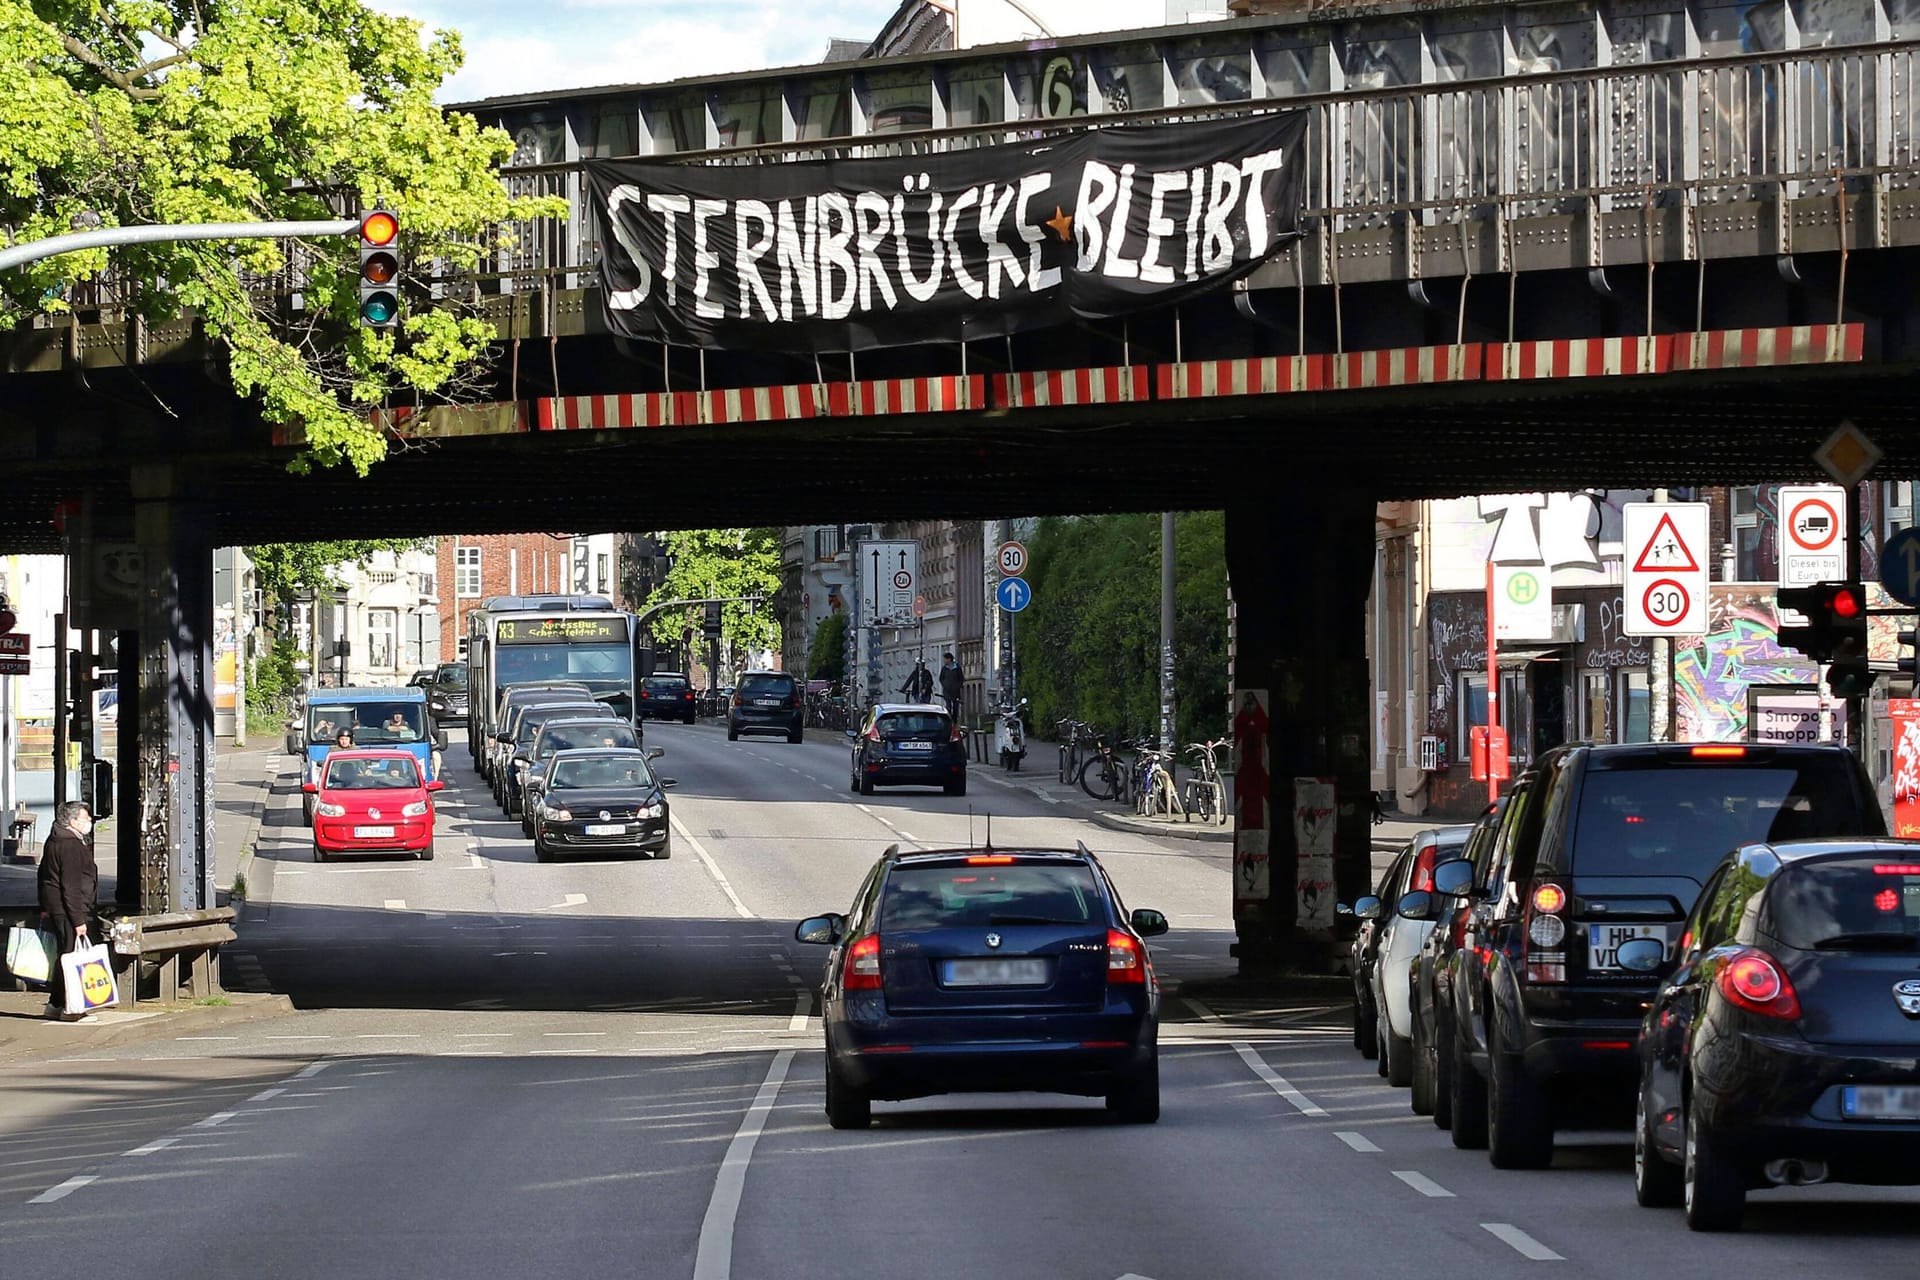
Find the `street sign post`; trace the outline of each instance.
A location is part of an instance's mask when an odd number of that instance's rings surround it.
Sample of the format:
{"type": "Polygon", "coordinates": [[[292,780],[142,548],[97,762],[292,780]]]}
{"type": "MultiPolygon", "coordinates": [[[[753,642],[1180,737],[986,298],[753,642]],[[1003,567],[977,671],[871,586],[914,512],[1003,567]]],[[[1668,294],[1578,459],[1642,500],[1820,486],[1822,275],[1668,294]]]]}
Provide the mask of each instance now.
{"type": "Polygon", "coordinates": [[[1708,580],[1707,557],[1709,518],[1705,503],[1630,503],[1623,506],[1624,634],[1639,636],[1688,636],[1704,634],[1707,629],[1708,580]]]}
{"type": "Polygon", "coordinates": [[[0,675],[15,676],[24,676],[31,674],[31,636],[23,633],[0,634],[0,675]]]}
{"type": "Polygon", "coordinates": [[[1880,580],[1893,600],[1910,607],[1920,607],[1920,527],[1909,527],[1896,531],[1884,544],[1879,557],[1880,580]]]}
{"type": "Polygon", "coordinates": [[[1778,491],[1778,534],[1779,584],[1783,587],[1847,581],[1845,527],[1846,491],[1837,485],[1784,486],[1778,491]]]}
{"type": "Polygon", "coordinates": [[[999,545],[996,554],[996,560],[1001,574],[1014,577],[1023,576],[1029,562],[1027,550],[1022,542],[1015,540],[1009,540],[999,545]]]}
{"type": "Polygon", "coordinates": [[[1552,595],[1549,575],[1545,565],[1495,565],[1494,570],[1494,635],[1497,640],[1549,640],[1553,639],[1552,595]]]}
{"type": "Polygon", "coordinates": [[[1002,579],[996,588],[996,598],[1000,608],[1010,613],[1017,613],[1025,609],[1031,601],[1033,591],[1023,578],[1015,577],[1007,577],[1002,579]]]}
{"type": "Polygon", "coordinates": [[[918,568],[918,540],[871,540],[858,543],[857,556],[861,578],[861,598],[865,612],[863,622],[902,625],[909,619],[919,583],[918,568]]]}

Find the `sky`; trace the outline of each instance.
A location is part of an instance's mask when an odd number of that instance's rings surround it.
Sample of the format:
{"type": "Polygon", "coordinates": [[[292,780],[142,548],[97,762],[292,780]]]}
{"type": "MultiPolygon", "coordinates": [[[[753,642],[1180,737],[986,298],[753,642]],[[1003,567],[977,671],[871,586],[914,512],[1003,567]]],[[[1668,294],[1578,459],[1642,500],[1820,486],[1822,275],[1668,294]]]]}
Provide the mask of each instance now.
{"type": "MultiPolygon", "coordinates": [[[[442,89],[441,102],[471,101],[493,96],[611,84],[654,83],[690,76],[820,62],[832,37],[870,41],[898,7],[899,0],[803,0],[799,3],[720,3],[680,0],[368,0],[372,7],[417,18],[430,28],[452,28],[461,32],[467,65],[442,89]]],[[[1158,24],[1165,12],[1164,0],[1025,0],[1024,8],[1043,17],[1058,34],[1158,24]]],[[[967,4],[990,5],[1000,0],[964,0],[967,4]]]]}

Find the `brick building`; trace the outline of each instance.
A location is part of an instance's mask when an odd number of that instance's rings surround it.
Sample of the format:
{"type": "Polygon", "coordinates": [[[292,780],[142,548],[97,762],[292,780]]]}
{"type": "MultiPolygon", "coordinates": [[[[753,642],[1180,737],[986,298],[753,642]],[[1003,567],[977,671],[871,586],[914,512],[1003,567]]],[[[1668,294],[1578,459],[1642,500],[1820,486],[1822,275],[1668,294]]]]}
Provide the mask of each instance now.
{"type": "Polygon", "coordinates": [[[487,597],[504,595],[563,594],[592,593],[618,598],[620,578],[616,535],[606,534],[584,535],[543,533],[452,535],[438,539],[438,587],[442,662],[466,658],[467,613],[487,597]]]}

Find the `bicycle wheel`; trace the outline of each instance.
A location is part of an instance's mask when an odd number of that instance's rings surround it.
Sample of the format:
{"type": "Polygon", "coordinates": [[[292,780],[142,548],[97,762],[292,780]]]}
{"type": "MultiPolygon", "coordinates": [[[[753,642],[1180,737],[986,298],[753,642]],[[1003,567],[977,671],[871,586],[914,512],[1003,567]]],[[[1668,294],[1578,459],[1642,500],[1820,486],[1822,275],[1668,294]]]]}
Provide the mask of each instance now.
{"type": "Polygon", "coordinates": [[[1184,815],[1184,808],[1175,781],[1170,771],[1158,768],[1155,773],[1155,787],[1153,793],[1152,807],[1154,811],[1169,816],[1184,815]]]}
{"type": "Polygon", "coordinates": [[[1072,781],[1071,767],[1071,755],[1069,745],[1062,743],[1058,749],[1058,779],[1063,784],[1068,784],[1072,781]]]}
{"type": "Polygon", "coordinates": [[[1097,755],[1090,758],[1082,768],[1079,775],[1079,785],[1091,797],[1098,800],[1116,799],[1120,778],[1118,768],[1112,760],[1097,755]]]}

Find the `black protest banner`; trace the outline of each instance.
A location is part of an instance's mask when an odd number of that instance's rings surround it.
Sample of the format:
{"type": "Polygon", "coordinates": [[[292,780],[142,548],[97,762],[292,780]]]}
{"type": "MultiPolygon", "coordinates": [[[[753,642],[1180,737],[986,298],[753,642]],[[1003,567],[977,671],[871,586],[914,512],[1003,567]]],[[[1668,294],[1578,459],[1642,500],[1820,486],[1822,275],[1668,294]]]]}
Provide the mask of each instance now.
{"type": "Polygon", "coordinates": [[[587,161],[593,209],[606,231],[599,270],[607,325],[621,335],[719,349],[805,351],[850,350],[985,337],[1170,304],[1245,275],[1299,235],[1306,113],[1287,111],[1229,120],[1090,130],[1039,141],[910,157],[721,166],[642,161],[587,161]]]}

